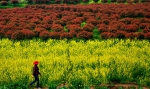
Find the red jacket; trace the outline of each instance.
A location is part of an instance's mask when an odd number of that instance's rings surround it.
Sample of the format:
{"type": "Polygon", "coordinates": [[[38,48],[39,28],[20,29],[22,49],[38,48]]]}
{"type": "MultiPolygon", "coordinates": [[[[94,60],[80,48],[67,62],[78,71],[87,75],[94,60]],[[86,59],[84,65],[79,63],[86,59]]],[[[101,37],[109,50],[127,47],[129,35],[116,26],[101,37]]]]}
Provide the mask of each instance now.
{"type": "Polygon", "coordinates": [[[40,74],[39,69],[37,65],[34,65],[33,70],[33,75],[39,75],[40,74]]]}

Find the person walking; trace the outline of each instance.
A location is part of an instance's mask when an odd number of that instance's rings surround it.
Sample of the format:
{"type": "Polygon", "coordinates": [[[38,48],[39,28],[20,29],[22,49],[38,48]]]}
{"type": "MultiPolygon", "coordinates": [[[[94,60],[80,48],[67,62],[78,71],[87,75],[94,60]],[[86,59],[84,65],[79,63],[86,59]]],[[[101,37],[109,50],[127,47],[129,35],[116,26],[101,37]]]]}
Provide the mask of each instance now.
{"type": "Polygon", "coordinates": [[[40,87],[39,80],[39,75],[41,75],[41,72],[40,74],[38,66],[39,62],[38,61],[34,61],[33,64],[34,64],[33,71],[34,81],[33,81],[28,85],[32,86],[35,82],[37,82],[36,87],[39,88],[40,87]]]}

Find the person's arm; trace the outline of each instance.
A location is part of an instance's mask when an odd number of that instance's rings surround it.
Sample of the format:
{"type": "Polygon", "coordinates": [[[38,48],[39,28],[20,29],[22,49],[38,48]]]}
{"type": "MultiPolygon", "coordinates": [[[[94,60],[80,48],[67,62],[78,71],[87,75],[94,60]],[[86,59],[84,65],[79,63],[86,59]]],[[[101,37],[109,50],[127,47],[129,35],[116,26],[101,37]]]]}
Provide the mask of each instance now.
{"type": "Polygon", "coordinates": [[[38,69],[38,74],[41,75],[41,73],[39,71],[39,67],[38,69]]]}

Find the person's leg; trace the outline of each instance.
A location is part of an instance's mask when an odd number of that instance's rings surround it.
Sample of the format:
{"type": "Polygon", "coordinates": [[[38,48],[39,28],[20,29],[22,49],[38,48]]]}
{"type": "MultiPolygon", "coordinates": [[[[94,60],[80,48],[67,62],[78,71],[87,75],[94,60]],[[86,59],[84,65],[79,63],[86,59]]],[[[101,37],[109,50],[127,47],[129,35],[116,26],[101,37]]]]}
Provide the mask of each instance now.
{"type": "Polygon", "coordinates": [[[36,76],[34,76],[34,82],[33,80],[30,84],[30,86],[34,84],[36,81],[36,76]]]}
{"type": "Polygon", "coordinates": [[[37,83],[36,87],[40,87],[39,82],[39,78],[37,74],[35,77],[35,79],[37,83]]]}

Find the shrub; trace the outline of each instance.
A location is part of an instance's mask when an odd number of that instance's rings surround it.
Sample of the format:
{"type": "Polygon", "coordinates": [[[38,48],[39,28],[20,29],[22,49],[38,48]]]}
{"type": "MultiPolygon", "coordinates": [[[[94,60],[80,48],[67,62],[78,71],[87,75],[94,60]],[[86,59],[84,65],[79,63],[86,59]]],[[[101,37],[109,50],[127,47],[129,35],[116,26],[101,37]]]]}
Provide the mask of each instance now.
{"type": "Polygon", "coordinates": [[[92,32],[82,31],[77,34],[77,38],[90,39],[94,36],[93,35],[92,32]]]}
{"type": "Polygon", "coordinates": [[[82,18],[83,21],[83,17],[82,17],[84,13],[80,11],[80,9],[79,8],[76,8],[77,9],[77,12],[75,14],[77,18],[82,18]],[[78,11],[79,10],[79,11],[78,11]]]}
{"type": "Polygon", "coordinates": [[[128,32],[137,32],[139,28],[138,27],[138,26],[134,24],[129,24],[131,25],[126,25],[125,31],[128,32]]]}
{"type": "Polygon", "coordinates": [[[1,25],[1,22],[0,24],[0,30],[2,30],[4,25],[1,25]]]}
{"type": "Polygon", "coordinates": [[[70,32],[73,31],[78,33],[79,32],[83,30],[81,29],[79,24],[69,24],[67,25],[66,26],[70,32]]]}
{"type": "Polygon", "coordinates": [[[111,32],[116,32],[117,30],[118,29],[114,26],[108,26],[108,31],[111,32]]]}
{"type": "Polygon", "coordinates": [[[110,32],[104,32],[100,34],[100,35],[102,39],[108,39],[116,37],[115,36],[115,34],[110,32]]]}
{"type": "Polygon", "coordinates": [[[71,20],[70,24],[81,24],[82,23],[82,19],[78,18],[74,18],[76,19],[71,20]]]}
{"type": "Polygon", "coordinates": [[[145,32],[144,38],[146,39],[150,39],[150,32],[146,33],[145,32]]]}
{"type": "Polygon", "coordinates": [[[105,32],[109,31],[107,29],[107,25],[103,24],[98,24],[97,26],[98,30],[100,33],[105,32]]]}
{"type": "Polygon", "coordinates": [[[149,18],[150,18],[150,12],[145,12],[144,15],[144,17],[149,18]]]}
{"type": "Polygon", "coordinates": [[[35,28],[35,30],[33,30],[34,33],[37,38],[41,32],[46,31],[48,31],[46,29],[42,28],[35,28]]]}
{"type": "Polygon", "coordinates": [[[96,19],[92,18],[90,18],[85,21],[88,23],[90,23],[94,25],[97,25],[97,23],[96,19]]]}
{"type": "Polygon", "coordinates": [[[3,38],[5,33],[0,30],[0,38],[3,38]]]}
{"type": "Polygon", "coordinates": [[[52,23],[55,24],[60,24],[61,26],[65,26],[65,22],[61,20],[56,20],[52,23]]]}
{"type": "Polygon", "coordinates": [[[138,19],[133,19],[131,22],[131,24],[134,24],[138,26],[138,28],[140,23],[141,25],[141,21],[138,19]]]}
{"type": "Polygon", "coordinates": [[[83,28],[83,30],[90,32],[93,32],[94,28],[95,27],[91,24],[87,23],[83,28]]]}
{"type": "Polygon", "coordinates": [[[61,33],[59,32],[50,32],[50,38],[55,39],[60,39],[60,37],[61,33]]]}
{"type": "Polygon", "coordinates": [[[34,32],[30,31],[32,30],[22,29],[24,30],[21,30],[25,36],[26,39],[30,39],[34,37],[35,36],[34,32]]]}
{"type": "Polygon", "coordinates": [[[14,30],[9,30],[5,33],[5,37],[11,39],[11,36],[14,32],[14,30]]]}
{"type": "Polygon", "coordinates": [[[20,27],[24,27],[24,29],[27,29],[28,28],[27,24],[28,25],[26,22],[20,21],[19,26],[20,27]]]}
{"type": "Polygon", "coordinates": [[[125,38],[133,39],[137,37],[137,34],[133,33],[129,32],[131,33],[126,33],[125,36],[125,38]]]}
{"type": "Polygon", "coordinates": [[[6,32],[9,30],[16,29],[16,26],[13,24],[6,24],[8,25],[4,25],[2,29],[0,30],[5,33],[6,32]]]}
{"type": "Polygon", "coordinates": [[[77,32],[76,32],[73,30],[72,30],[68,33],[72,35],[70,36],[76,37],[77,36],[77,32]]]}
{"type": "Polygon", "coordinates": [[[118,14],[112,14],[110,17],[111,20],[119,20],[120,19],[120,15],[118,14]]]}
{"type": "Polygon", "coordinates": [[[34,30],[36,26],[36,24],[34,23],[31,23],[27,24],[26,30],[27,29],[34,30]]]}
{"type": "Polygon", "coordinates": [[[11,35],[11,39],[14,40],[21,40],[25,39],[25,34],[20,30],[19,30],[15,32],[11,35]]]}
{"type": "Polygon", "coordinates": [[[2,25],[6,25],[5,19],[4,21],[0,21],[0,28],[2,25]]]}
{"type": "Polygon", "coordinates": [[[52,28],[51,28],[53,32],[63,32],[64,30],[63,26],[62,26],[59,24],[52,24],[52,28]]]}
{"type": "MultiPolygon", "coordinates": [[[[71,11],[70,10],[71,8],[67,6],[64,8],[66,11],[71,11]]],[[[69,0],[66,1],[70,2],[69,1],[69,0]]],[[[63,0],[65,1],[67,0],[65,0],[63,0]]],[[[69,13],[69,12],[68,12],[68,13],[69,13]]]]}
{"type": "Polygon", "coordinates": [[[108,25],[110,21],[109,19],[105,19],[105,18],[101,20],[102,23],[108,25]]]}
{"type": "Polygon", "coordinates": [[[8,5],[8,1],[0,1],[0,4],[5,6],[8,5]]]}
{"type": "Polygon", "coordinates": [[[16,30],[22,30],[22,27],[19,26],[14,29],[16,30]]]}
{"type": "Polygon", "coordinates": [[[138,33],[137,34],[137,39],[144,39],[144,33],[140,32],[138,33]]]}
{"type": "Polygon", "coordinates": [[[50,38],[50,33],[47,31],[42,31],[41,33],[40,31],[39,37],[43,39],[44,40],[46,40],[50,38]]]}
{"type": "Polygon", "coordinates": [[[133,19],[131,18],[123,18],[125,19],[121,19],[120,21],[126,24],[131,24],[131,23],[133,19]]]}
{"type": "Polygon", "coordinates": [[[139,17],[144,17],[144,14],[142,10],[137,11],[135,13],[137,18],[138,17],[141,18],[139,17]]]}
{"type": "Polygon", "coordinates": [[[67,24],[72,20],[76,18],[73,16],[64,16],[61,18],[61,22],[62,21],[66,24],[67,24]]]}
{"type": "Polygon", "coordinates": [[[40,20],[36,18],[33,18],[29,21],[32,23],[39,24],[41,21],[40,20]]]}
{"type": "Polygon", "coordinates": [[[147,25],[143,30],[144,33],[150,32],[150,25],[147,25]]]}
{"type": "Polygon", "coordinates": [[[43,22],[47,22],[48,24],[52,24],[53,22],[50,16],[47,16],[43,18],[43,22]]]}
{"type": "Polygon", "coordinates": [[[119,31],[119,29],[116,33],[116,38],[122,38],[120,39],[125,38],[126,32],[124,31],[119,31]]]}
{"type": "Polygon", "coordinates": [[[144,23],[150,23],[150,19],[148,18],[141,18],[141,22],[144,23]]]}
{"type": "Polygon", "coordinates": [[[35,28],[43,28],[47,30],[50,30],[51,28],[51,24],[44,23],[46,24],[37,24],[35,28]]]}
{"type": "Polygon", "coordinates": [[[141,23],[139,26],[139,28],[143,29],[149,24],[147,23],[141,23]]]}
{"type": "Polygon", "coordinates": [[[74,37],[72,34],[68,33],[63,33],[60,35],[60,39],[64,39],[67,38],[65,39],[70,39],[74,37]]]}

